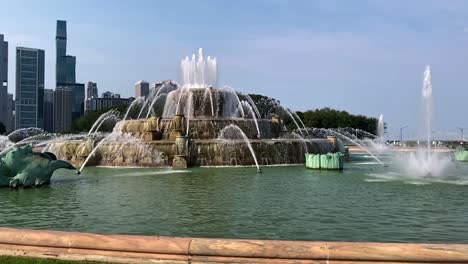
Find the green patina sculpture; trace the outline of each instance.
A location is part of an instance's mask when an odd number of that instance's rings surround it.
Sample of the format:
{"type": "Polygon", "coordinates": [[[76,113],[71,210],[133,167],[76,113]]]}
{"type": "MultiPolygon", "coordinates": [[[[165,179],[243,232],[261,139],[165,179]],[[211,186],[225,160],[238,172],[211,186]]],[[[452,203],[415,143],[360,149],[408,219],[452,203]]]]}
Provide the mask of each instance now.
{"type": "Polygon", "coordinates": [[[18,147],[8,152],[0,157],[0,187],[7,187],[9,186],[15,188],[19,186],[29,187],[30,186],[39,186],[50,183],[50,179],[54,171],[61,168],[70,169],[75,169],[72,165],[67,162],[59,160],[56,160],[55,156],[51,153],[33,153],[31,145],[22,147],[18,147]]]}

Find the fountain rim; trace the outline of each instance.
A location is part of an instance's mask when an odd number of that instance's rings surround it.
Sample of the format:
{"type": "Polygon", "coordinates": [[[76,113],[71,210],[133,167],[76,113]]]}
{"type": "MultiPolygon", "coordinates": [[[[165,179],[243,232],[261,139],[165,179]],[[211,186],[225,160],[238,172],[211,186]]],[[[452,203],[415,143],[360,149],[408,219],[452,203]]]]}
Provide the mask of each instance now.
{"type": "Polygon", "coordinates": [[[269,262],[276,263],[296,263],[300,261],[314,260],[341,261],[345,260],[358,263],[381,262],[393,262],[397,263],[420,262],[434,263],[438,262],[455,263],[468,262],[468,244],[439,244],[405,243],[355,242],[335,242],[313,241],[281,240],[242,239],[179,237],[103,234],[62,231],[21,229],[13,228],[0,228],[0,255],[13,256],[23,255],[28,257],[85,260],[95,260],[113,262],[117,260],[136,261],[165,260],[169,263],[177,263],[195,261],[215,263],[236,262],[241,261],[245,263],[269,262]],[[406,252],[402,256],[395,252],[406,252]],[[101,243],[89,243],[93,241],[101,241],[101,243]]]}

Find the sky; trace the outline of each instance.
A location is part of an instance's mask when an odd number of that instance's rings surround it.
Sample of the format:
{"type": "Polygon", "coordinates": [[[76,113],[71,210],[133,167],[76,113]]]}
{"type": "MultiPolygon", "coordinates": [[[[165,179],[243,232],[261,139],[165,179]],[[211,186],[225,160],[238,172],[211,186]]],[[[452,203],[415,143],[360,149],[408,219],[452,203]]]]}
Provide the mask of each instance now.
{"type": "Polygon", "coordinates": [[[243,93],[258,93],[276,98],[286,107],[298,111],[326,107],[377,117],[382,113],[387,124],[388,138],[399,138],[400,127],[408,125],[403,137],[415,137],[418,130],[423,74],[426,64],[431,66],[433,76],[434,110],[433,128],[436,134],[454,137],[458,135],[457,126],[466,128],[468,134],[467,102],[468,94],[468,1],[394,0],[354,1],[312,0],[301,1],[273,0],[254,0],[220,1],[216,0],[126,1],[82,0],[78,1],[32,0],[13,1],[1,0],[0,31],[9,43],[9,92],[15,93],[15,46],[21,46],[44,49],[46,56],[46,88],[55,88],[55,41],[56,19],[66,20],[68,33],[67,54],[77,56],[77,82],[96,81],[100,93],[108,90],[126,97],[134,95],[134,83],[139,80],[154,82],[165,79],[179,80],[181,59],[202,47],[205,54],[217,58],[219,67],[219,85],[228,85],[243,93]]]}

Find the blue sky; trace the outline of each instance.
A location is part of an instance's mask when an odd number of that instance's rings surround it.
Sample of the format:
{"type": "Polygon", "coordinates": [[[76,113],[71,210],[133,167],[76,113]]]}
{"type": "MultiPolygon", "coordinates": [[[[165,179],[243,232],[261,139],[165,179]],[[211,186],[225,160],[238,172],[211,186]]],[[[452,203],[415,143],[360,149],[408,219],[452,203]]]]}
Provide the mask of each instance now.
{"type": "Polygon", "coordinates": [[[126,96],[133,96],[133,84],[140,79],[152,82],[164,79],[178,80],[180,59],[197,51],[202,46],[206,54],[218,57],[220,77],[219,83],[243,92],[265,94],[279,99],[283,105],[295,110],[330,107],[347,110],[352,113],[376,116],[383,112],[391,138],[399,135],[399,126],[410,125],[406,135],[415,136],[424,67],[427,63],[432,66],[435,103],[434,130],[455,136],[457,126],[468,127],[466,108],[468,93],[468,1],[385,1],[331,1],[242,0],[238,1],[195,0],[191,1],[100,1],[12,1],[0,0],[2,11],[0,18],[0,31],[10,44],[9,91],[14,92],[14,50],[17,45],[46,49],[46,88],[55,88],[55,27],[57,19],[68,20],[68,54],[77,56],[77,82],[97,81],[100,93],[108,89],[126,96]]]}

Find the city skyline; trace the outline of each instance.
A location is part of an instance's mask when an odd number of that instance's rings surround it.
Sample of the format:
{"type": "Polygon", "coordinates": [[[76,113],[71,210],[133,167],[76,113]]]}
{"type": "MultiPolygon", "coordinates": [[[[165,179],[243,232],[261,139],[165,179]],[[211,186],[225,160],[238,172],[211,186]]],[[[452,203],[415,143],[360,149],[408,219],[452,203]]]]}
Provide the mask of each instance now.
{"type": "MultiPolygon", "coordinates": [[[[21,22],[12,16],[24,6],[11,2],[6,16],[0,18],[0,31],[10,43],[10,70],[12,58],[11,48],[21,45],[46,49],[46,88],[54,88],[51,78],[55,78],[52,64],[56,59],[51,55],[54,45],[55,20],[66,19],[73,30],[69,47],[70,53],[77,56],[77,80],[84,83],[93,79],[104,90],[110,90],[125,97],[132,96],[135,81],[143,79],[151,83],[164,79],[179,81],[179,60],[203,46],[207,54],[219,58],[220,85],[228,85],[242,92],[258,93],[277,98],[286,106],[298,111],[329,106],[356,114],[376,116],[383,112],[392,137],[398,137],[400,127],[409,124],[408,133],[414,135],[424,66],[431,64],[434,74],[435,112],[434,123],[435,129],[457,134],[455,126],[467,127],[462,115],[461,106],[468,93],[463,87],[468,75],[467,54],[468,31],[464,18],[468,13],[468,4],[458,1],[443,3],[435,1],[413,2],[395,1],[391,3],[359,1],[349,4],[344,2],[316,1],[311,2],[261,1],[241,2],[236,5],[204,1],[196,4],[184,2],[185,10],[176,9],[177,3],[171,3],[140,1],[138,6],[129,2],[117,1],[107,10],[103,4],[85,1],[79,5],[50,0],[49,5],[56,6],[53,10],[33,1],[25,11],[29,18],[21,22]],[[178,14],[176,21],[150,15],[155,11],[178,14]],[[211,14],[207,16],[201,15],[195,22],[191,17],[196,14],[211,14]],[[118,19],[125,11],[129,17],[124,21],[118,19]],[[267,10],[268,16],[263,15],[259,10],[267,10]],[[183,26],[189,21],[193,24],[188,28],[183,26]],[[138,16],[145,16],[144,20],[134,19],[138,16]]],[[[9,71],[9,92],[13,93],[14,81],[9,71]]]]}

